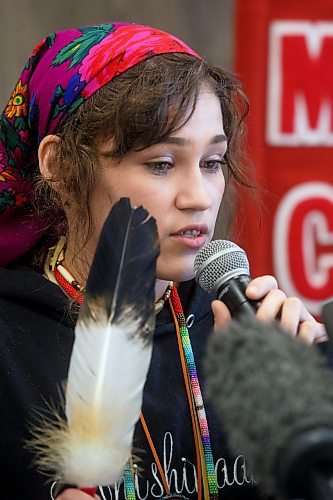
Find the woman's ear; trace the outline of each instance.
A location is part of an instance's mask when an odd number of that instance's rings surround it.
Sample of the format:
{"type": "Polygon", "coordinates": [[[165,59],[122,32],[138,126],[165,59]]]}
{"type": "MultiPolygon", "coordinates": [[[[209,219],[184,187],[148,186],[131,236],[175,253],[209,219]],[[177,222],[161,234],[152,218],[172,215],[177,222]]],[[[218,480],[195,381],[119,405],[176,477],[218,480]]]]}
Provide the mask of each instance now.
{"type": "Polygon", "coordinates": [[[61,140],[58,136],[52,134],[44,137],[41,142],[38,149],[38,156],[39,166],[40,172],[45,181],[52,183],[52,187],[56,190],[56,182],[51,181],[54,180],[54,175],[53,168],[54,158],[57,153],[58,146],[61,140]]]}

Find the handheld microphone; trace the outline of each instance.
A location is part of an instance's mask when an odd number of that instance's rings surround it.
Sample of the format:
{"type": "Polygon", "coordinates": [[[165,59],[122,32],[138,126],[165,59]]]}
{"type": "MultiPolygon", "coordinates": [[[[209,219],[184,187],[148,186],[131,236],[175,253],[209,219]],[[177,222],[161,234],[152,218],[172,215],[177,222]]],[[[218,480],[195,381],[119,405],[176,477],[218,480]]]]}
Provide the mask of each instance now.
{"type": "Polygon", "coordinates": [[[214,294],[216,298],[225,303],[234,319],[238,319],[245,315],[248,316],[253,316],[261,302],[248,299],[245,294],[245,290],[251,279],[249,268],[249,263],[245,251],[233,242],[226,240],[214,240],[202,247],[196,256],[194,264],[195,276],[199,286],[209,293],[214,294]]]}
{"type": "Polygon", "coordinates": [[[325,359],[316,350],[314,345],[309,346],[285,333],[277,323],[267,324],[260,323],[254,319],[249,321],[231,322],[230,328],[211,337],[205,361],[207,395],[213,404],[225,430],[231,451],[244,455],[250,470],[264,493],[283,495],[285,499],[298,498],[313,500],[328,500],[333,498],[333,375],[325,365],[325,359]]]}

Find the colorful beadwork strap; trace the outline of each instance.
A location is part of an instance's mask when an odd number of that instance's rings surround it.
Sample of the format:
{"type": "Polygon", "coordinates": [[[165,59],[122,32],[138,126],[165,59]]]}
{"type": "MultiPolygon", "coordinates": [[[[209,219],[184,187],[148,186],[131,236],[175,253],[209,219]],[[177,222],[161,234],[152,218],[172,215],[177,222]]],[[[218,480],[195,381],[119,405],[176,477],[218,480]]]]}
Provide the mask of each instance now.
{"type": "Polygon", "coordinates": [[[177,322],[179,326],[182,342],[185,357],[196,410],[200,431],[206,471],[209,491],[209,498],[212,500],[218,499],[218,489],[212,452],[209,432],[206,414],[199,382],[192,348],[184,314],[176,286],[172,290],[170,299],[176,315],[177,322]]]}
{"type": "Polygon", "coordinates": [[[133,480],[134,475],[133,468],[132,459],[130,459],[127,463],[125,467],[124,474],[124,480],[125,498],[128,500],[136,500],[135,487],[134,478],[133,480]]]}

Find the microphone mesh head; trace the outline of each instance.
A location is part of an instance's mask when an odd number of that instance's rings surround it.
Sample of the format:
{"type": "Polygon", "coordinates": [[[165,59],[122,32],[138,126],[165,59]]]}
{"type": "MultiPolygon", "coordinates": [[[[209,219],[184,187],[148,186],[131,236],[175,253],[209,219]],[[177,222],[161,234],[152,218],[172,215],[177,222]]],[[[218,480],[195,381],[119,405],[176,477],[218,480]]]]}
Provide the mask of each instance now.
{"type": "Polygon", "coordinates": [[[233,242],[226,240],[214,240],[204,246],[198,253],[195,259],[194,268],[197,282],[203,289],[209,293],[215,293],[222,284],[233,277],[241,275],[250,275],[249,264],[245,251],[233,242]]]}

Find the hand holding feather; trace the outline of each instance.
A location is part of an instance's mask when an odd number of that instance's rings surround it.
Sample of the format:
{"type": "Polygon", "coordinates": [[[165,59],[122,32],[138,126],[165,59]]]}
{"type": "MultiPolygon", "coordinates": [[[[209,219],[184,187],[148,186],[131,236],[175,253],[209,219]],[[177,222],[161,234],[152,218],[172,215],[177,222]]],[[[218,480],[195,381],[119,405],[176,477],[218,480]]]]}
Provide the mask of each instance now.
{"type": "Polygon", "coordinates": [[[80,488],[93,488],[99,485],[111,485],[121,478],[126,463],[130,456],[135,425],[139,418],[142,404],[143,389],[150,364],[155,317],[154,305],[155,299],[156,260],[159,253],[158,236],[155,222],[142,207],[131,208],[128,198],[124,198],[114,205],[104,225],[89,274],[84,299],[75,329],[75,339],[71,357],[65,396],[65,421],[59,417],[56,426],[42,428],[33,439],[39,465],[54,472],[54,479],[66,484],[73,484],[80,488]]]}

